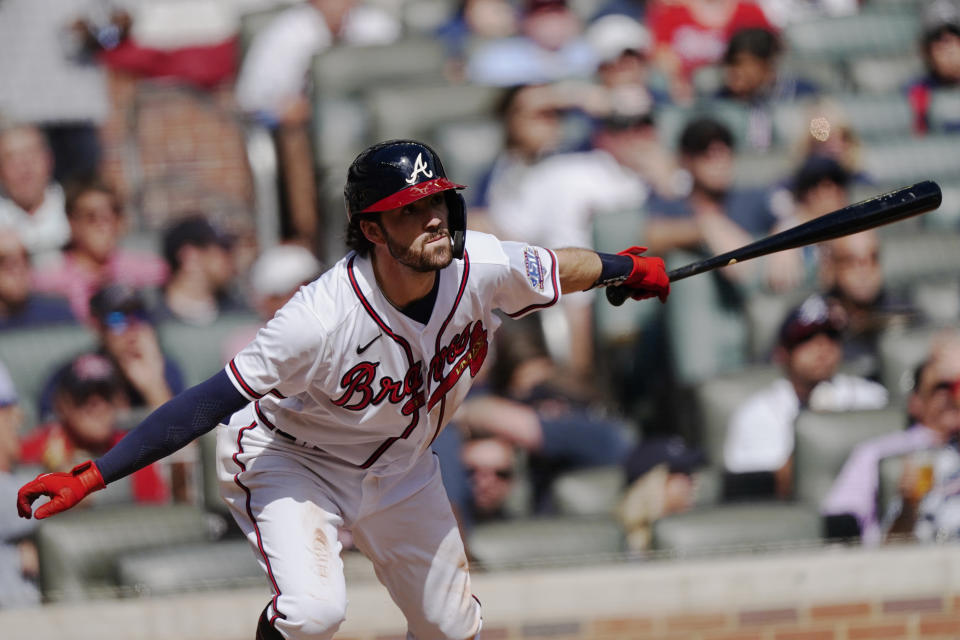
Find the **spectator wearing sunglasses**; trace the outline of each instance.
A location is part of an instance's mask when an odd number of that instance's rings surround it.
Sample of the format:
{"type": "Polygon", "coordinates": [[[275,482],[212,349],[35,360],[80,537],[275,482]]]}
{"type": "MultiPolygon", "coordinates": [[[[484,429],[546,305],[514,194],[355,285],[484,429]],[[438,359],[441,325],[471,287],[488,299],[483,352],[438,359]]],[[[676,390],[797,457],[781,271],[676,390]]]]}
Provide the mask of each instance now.
{"type": "Polygon", "coordinates": [[[783,376],[750,397],[734,413],[728,428],[724,449],[724,464],[728,474],[725,490],[728,497],[789,497],[792,490],[792,458],[794,443],[793,424],[800,410],[837,411],[883,408],[888,402],[888,393],[882,385],[864,378],[838,373],[843,354],[841,342],[842,320],[831,313],[826,301],[821,296],[811,296],[789,313],[781,325],[774,357],[783,370],[783,376]]]}
{"type": "Polygon", "coordinates": [[[470,520],[474,523],[481,523],[507,519],[509,515],[507,507],[508,500],[515,487],[516,461],[516,452],[512,444],[496,436],[487,434],[468,439],[463,445],[461,452],[462,462],[468,478],[469,486],[470,520]]]}
{"type": "MultiPolygon", "coordinates": [[[[155,409],[185,388],[183,374],[177,365],[163,354],[143,296],[131,286],[116,284],[102,288],[93,295],[90,302],[90,316],[100,342],[98,352],[107,357],[118,370],[122,386],[121,404],[131,409],[155,409]]],[[[46,384],[42,393],[39,408],[41,418],[49,418],[52,414],[56,387],[60,378],[67,369],[66,365],[58,370],[46,384]]]]}

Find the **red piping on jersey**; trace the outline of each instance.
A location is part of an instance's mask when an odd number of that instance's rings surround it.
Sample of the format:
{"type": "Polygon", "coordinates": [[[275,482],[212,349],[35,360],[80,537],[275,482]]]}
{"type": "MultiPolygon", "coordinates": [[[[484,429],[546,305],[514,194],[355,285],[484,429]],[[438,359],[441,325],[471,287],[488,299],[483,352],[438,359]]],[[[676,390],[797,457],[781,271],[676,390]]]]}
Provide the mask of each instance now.
{"type": "Polygon", "coordinates": [[[552,300],[546,303],[534,304],[528,306],[514,313],[506,313],[509,317],[514,318],[518,317],[532,310],[544,308],[552,306],[558,301],[560,292],[558,285],[557,270],[557,259],[555,254],[550,249],[545,249],[552,256],[551,275],[551,280],[554,291],[554,296],[552,300]]]}
{"type": "MultiPolygon", "coordinates": [[[[408,360],[408,367],[412,368],[414,364],[412,350],[408,342],[389,328],[384,320],[380,318],[363,294],[355,276],[353,267],[356,256],[352,256],[349,261],[347,267],[348,278],[355,293],[365,310],[381,329],[385,333],[402,347],[408,360]]],[[[419,421],[419,407],[413,411],[413,419],[401,435],[389,438],[382,443],[360,467],[367,470],[397,439],[408,437],[419,421]]]]}
{"type": "MultiPolygon", "coordinates": [[[[230,359],[229,366],[231,371],[245,392],[257,400],[261,399],[265,394],[261,394],[253,390],[251,386],[244,380],[235,364],[234,359],[230,359]]],[[[275,389],[272,389],[267,393],[281,399],[285,399],[287,397],[275,389]]]]}
{"type": "MultiPolygon", "coordinates": [[[[441,348],[440,344],[442,335],[446,329],[461,301],[465,290],[470,270],[470,263],[467,251],[465,249],[463,258],[464,264],[464,270],[459,290],[456,297],[452,308],[437,334],[435,346],[435,353],[439,353],[441,348]]],[[[446,395],[441,401],[441,406],[437,421],[437,426],[429,444],[432,444],[439,434],[445,409],[445,405],[446,395]]],[[[430,372],[428,371],[427,379],[429,379],[430,372]]]]}
{"type": "Polygon", "coordinates": [[[240,474],[246,471],[246,465],[238,460],[238,456],[243,453],[242,438],[245,432],[256,427],[258,423],[254,422],[249,425],[240,429],[237,440],[237,450],[231,457],[241,470],[234,477],[234,482],[246,493],[245,510],[252,523],[256,537],[258,550],[263,558],[268,576],[275,594],[271,601],[275,614],[268,620],[272,626],[278,617],[286,620],[286,615],[279,611],[277,607],[277,601],[281,593],[273,573],[271,563],[263,545],[261,533],[251,507],[252,497],[251,490],[240,481],[240,474]]]}
{"type": "Polygon", "coordinates": [[[235,364],[234,359],[229,362],[229,367],[234,376],[244,391],[249,395],[258,400],[263,397],[264,394],[259,393],[253,390],[252,388],[243,378],[235,364]]]}

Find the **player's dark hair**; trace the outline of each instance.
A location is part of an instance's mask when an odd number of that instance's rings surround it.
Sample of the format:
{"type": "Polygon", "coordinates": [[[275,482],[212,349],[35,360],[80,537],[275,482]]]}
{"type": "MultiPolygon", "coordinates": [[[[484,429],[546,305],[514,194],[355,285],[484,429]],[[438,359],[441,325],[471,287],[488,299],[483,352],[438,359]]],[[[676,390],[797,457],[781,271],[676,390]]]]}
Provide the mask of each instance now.
{"type": "Polygon", "coordinates": [[[715,142],[720,142],[730,148],[734,149],[734,140],[730,129],[720,122],[712,118],[706,117],[699,117],[689,122],[683,130],[679,140],[679,151],[686,155],[696,156],[702,154],[715,142]]]}
{"type": "Polygon", "coordinates": [[[364,220],[379,222],[379,214],[355,214],[350,219],[347,225],[346,231],[345,242],[348,248],[354,251],[361,257],[366,257],[372,252],[374,245],[364,234],[360,223],[364,220]]]}
{"type": "Polygon", "coordinates": [[[782,50],[781,42],[777,34],[768,29],[755,27],[742,29],[734,33],[729,42],[723,60],[723,64],[732,64],[740,53],[746,53],[762,60],[769,61],[778,56],[782,50]]]}

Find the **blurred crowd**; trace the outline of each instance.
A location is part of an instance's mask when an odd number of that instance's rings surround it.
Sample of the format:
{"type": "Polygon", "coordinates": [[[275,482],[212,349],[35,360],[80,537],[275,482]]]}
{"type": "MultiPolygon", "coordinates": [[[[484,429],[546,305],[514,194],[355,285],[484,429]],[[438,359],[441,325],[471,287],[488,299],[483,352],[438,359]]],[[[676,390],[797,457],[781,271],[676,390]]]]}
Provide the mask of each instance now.
{"type": "MultiPolygon", "coordinates": [[[[343,212],[326,209],[322,175],[346,169],[321,166],[316,102],[325,89],[310,79],[314,59],[332,48],[388,46],[416,36],[443,42],[445,84],[498,87],[498,100],[486,117],[503,136],[467,191],[469,228],[553,248],[580,245],[610,251],[640,242],[673,266],[725,252],[898,185],[871,173],[858,114],[848,113],[819,75],[791,62],[789,30],[794,25],[897,9],[895,2],[857,0],[461,0],[455,4],[352,0],[180,2],[6,0],[0,4],[0,297],[0,343],[40,337],[45,329],[71,327],[92,345],[78,353],[59,353],[33,390],[16,388],[23,362],[0,362],[0,607],[39,603],[34,523],[16,518],[13,495],[22,480],[40,470],[63,471],[110,448],[138,418],[194,382],[161,336],[174,325],[207,329],[222,367],[304,283],[339,258],[324,247],[325,238],[342,235],[343,212]],[[186,212],[153,231],[142,228],[103,166],[102,124],[110,109],[106,84],[113,73],[188,86],[197,91],[230,86],[240,123],[268,131],[276,158],[280,241],[249,255],[230,228],[208,211],[186,212]],[[598,224],[608,215],[622,226],[612,239],[600,237],[598,224]],[[254,33],[240,36],[247,15],[267,15],[254,33]],[[789,108],[799,126],[782,126],[789,108]]],[[[837,534],[875,544],[901,533],[924,541],[960,538],[960,278],[948,273],[933,305],[916,278],[896,277],[897,256],[883,255],[896,232],[870,231],[720,269],[675,286],[669,301],[634,317],[626,339],[606,335],[602,293],[565,295],[558,309],[504,325],[481,381],[435,444],[451,500],[467,534],[488,523],[561,514],[554,488],[559,477],[587,469],[616,469],[620,479],[613,513],[632,552],[646,552],[656,520],[696,508],[706,481],[720,483],[715,501],[793,501],[795,424],[800,413],[901,409],[903,429],[857,442],[818,508],[837,534]],[[759,367],[768,372],[724,418],[720,436],[707,436],[694,398],[703,384],[759,367]],[[911,364],[907,383],[888,374],[882,345],[892,331],[931,331],[921,358],[911,364]],[[881,460],[901,459],[896,498],[879,503],[881,460]]],[[[934,0],[911,3],[919,12],[908,74],[890,91],[907,104],[906,139],[958,135],[960,113],[934,109],[940,96],[960,89],[960,4],[934,0]]],[[[199,452],[189,448],[98,494],[95,503],[198,503],[199,452]]],[[[958,211],[925,230],[942,235],[960,235],[958,211]]],[[[906,229],[920,233],[927,223],[912,221],[906,229]]]]}

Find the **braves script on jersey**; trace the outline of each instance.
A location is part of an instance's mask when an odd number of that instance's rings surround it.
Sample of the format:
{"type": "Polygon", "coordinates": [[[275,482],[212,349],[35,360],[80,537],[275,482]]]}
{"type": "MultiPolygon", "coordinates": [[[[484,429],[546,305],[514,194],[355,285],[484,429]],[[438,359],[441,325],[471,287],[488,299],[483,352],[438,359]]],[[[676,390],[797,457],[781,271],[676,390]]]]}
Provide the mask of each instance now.
{"type": "Polygon", "coordinates": [[[409,467],[429,446],[463,400],[487,356],[491,339],[501,320],[492,312],[498,308],[514,318],[556,303],[560,296],[556,257],[550,250],[512,242],[502,242],[490,235],[468,231],[465,256],[440,271],[437,297],[429,322],[424,326],[395,309],[379,290],[370,260],[350,253],[316,281],[304,287],[229,364],[226,371],[239,390],[254,401],[259,421],[361,468],[394,473],[409,467]]]}

